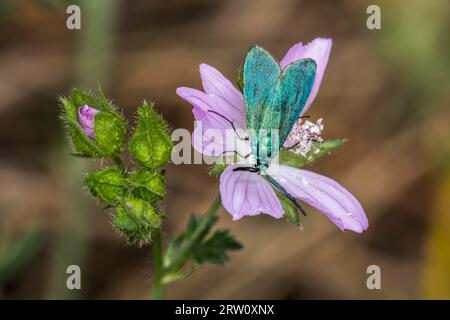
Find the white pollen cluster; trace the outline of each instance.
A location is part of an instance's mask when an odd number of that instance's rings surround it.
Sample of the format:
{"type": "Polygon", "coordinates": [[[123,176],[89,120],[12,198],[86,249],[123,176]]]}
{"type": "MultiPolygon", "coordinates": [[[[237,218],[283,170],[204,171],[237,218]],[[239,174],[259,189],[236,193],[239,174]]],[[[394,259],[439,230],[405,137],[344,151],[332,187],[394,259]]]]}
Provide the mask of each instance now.
{"type": "Polygon", "coordinates": [[[302,156],[306,156],[309,151],[318,152],[319,150],[314,144],[314,142],[323,142],[321,135],[324,128],[323,122],[322,118],[318,119],[315,123],[307,120],[303,122],[303,119],[300,118],[291,131],[286,141],[285,146],[291,151],[302,156]]]}

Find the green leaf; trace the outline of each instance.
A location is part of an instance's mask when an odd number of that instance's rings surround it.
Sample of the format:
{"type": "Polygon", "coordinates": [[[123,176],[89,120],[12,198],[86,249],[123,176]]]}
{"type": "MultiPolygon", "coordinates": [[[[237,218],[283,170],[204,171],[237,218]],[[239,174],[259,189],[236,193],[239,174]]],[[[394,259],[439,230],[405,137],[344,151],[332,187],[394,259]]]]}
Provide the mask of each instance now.
{"type": "Polygon", "coordinates": [[[279,158],[280,163],[286,165],[298,168],[301,168],[314,162],[325,155],[329,154],[343,145],[347,141],[344,139],[337,139],[335,140],[328,140],[321,143],[316,143],[315,145],[319,151],[317,152],[310,151],[305,157],[299,155],[285,149],[281,150],[279,154],[280,160],[279,158]]]}
{"type": "Polygon", "coordinates": [[[117,209],[113,221],[113,226],[127,237],[129,243],[145,244],[150,242],[154,230],[160,228],[162,221],[162,216],[156,212],[156,210],[147,202],[143,200],[134,198],[127,198],[117,209]]]}
{"type": "Polygon", "coordinates": [[[126,131],[125,121],[120,117],[113,113],[109,112],[100,112],[95,115],[94,120],[94,131],[95,141],[104,156],[112,156],[120,152],[123,143],[125,139],[126,131]]]}
{"type": "Polygon", "coordinates": [[[220,230],[216,230],[212,236],[204,242],[194,247],[192,253],[192,257],[195,262],[200,265],[207,262],[215,264],[222,264],[226,263],[230,259],[226,251],[237,250],[242,249],[242,245],[230,234],[228,230],[220,230]]]}
{"type": "Polygon", "coordinates": [[[173,147],[172,142],[168,133],[166,124],[162,118],[154,111],[153,106],[144,101],[143,106],[140,107],[138,111],[138,122],[137,127],[131,140],[129,146],[130,151],[133,156],[141,166],[152,169],[156,169],[164,165],[169,161],[173,147]]]}
{"type": "Polygon", "coordinates": [[[171,239],[167,248],[164,259],[164,267],[172,273],[177,273],[190,259],[199,265],[206,263],[206,262],[218,264],[223,264],[229,260],[228,251],[241,249],[242,245],[232,236],[229,234],[228,230],[218,230],[208,237],[208,236],[218,217],[204,216],[200,217],[192,214],[189,220],[185,231],[171,239]]]}
{"type": "Polygon", "coordinates": [[[165,193],[165,184],[163,176],[157,172],[152,172],[141,170],[137,170],[139,171],[132,172],[128,178],[127,182],[134,196],[141,199],[154,203],[159,203],[164,199],[165,193]]]}
{"type": "Polygon", "coordinates": [[[108,205],[113,205],[118,203],[125,193],[125,179],[119,170],[111,168],[107,168],[97,172],[91,173],[86,175],[84,179],[84,185],[89,191],[93,196],[97,197],[101,200],[108,205]]]}

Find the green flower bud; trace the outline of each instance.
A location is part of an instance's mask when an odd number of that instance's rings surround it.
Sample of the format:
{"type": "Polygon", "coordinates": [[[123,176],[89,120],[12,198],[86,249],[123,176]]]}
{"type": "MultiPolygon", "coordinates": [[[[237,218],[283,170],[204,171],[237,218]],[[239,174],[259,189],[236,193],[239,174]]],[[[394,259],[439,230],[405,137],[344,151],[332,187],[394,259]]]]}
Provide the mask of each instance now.
{"type": "Polygon", "coordinates": [[[166,124],[162,118],[153,110],[153,106],[144,101],[143,105],[138,109],[138,121],[136,129],[133,136],[130,141],[129,146],[129,150],[133,156],[141,166],[152,169],[156,169],[164,165],[169,161],[173,147],[172,142],[168,133],[166,124]]]}
{"type": "Polygon", "coordinates": [[[114,106],[106,99],[100,89],[97,97],[96,97],[77,89],[72,90],[72,97],[62,97],[59,99],[63,107],[63,113],[62,118],[67,126],[69,135],[74,151],[74,155],[83,157],[98,158],[115,155],[119,152],[125,139],[126,131],[125,121],[115,110],[114,106]]]}
{"type": "Polygon", "coordinates": [[[117,170],[112,168],[107,168],[97,172],[91,173],[86,175],[84,179],[84,185],[89,191],[92,195],[100,199],[108,205],[112,205],[117,204],[124,195],[125,189],[125,180],[121,173],[117,170]]]}
{"type": "Polygon", "coordinates": [[[120,152],[121,147],[125,139],[126,129],[125,123],[123,119],[112,113],[108,112],[100,112],[95,115],[94,122],[94,132],[95,140],[99,148],[104,156],[112,156],[120,152]]]}
{"type": "Polygon", "coordinates": [[[117,209],[113,221],[114,226],[127,237],[129,243],[138,243],[142,244],[150,242],[153,230],[157,229],[161,226],[162,218],[149,203],[143,200],[134,198],[127,198],[117,209]]]}
{"type": "Polygon", "coordinates": [[[165,183],[163,178],[161,174],[157,172],[152,172],[140,170],[138,171],[132,172],[128,178],[128,183],[133,195],[138,198],[148,201],[155,204],[160,202],[164,199],[165,193],[165,183]]]}

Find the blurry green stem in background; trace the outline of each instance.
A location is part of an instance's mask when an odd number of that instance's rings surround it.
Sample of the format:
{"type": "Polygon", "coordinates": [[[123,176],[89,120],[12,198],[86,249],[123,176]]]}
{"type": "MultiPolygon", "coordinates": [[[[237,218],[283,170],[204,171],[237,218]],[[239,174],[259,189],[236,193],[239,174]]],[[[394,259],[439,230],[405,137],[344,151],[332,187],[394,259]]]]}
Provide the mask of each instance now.
{"type": "MultiPolygon", "coordinates": [[[[59,156],[58,163],[65,165],[61,169],[66,177],[67,185],[66,185],[68,197],[66,202],[67,206],[63,212],[62,221],[64,228],[57,241],[50,270],[50,287],[46,297],[56,299],[78,298],[81,290],[67,290],[66,285],[66,269],[68,265],[75,264],[80,266],[82,270],[86,259],[87,249],[87,243],[92,225],[93,218],[91,207],[88,196],[79,187],[83,173],[87,171],[90,165],[88,161],[84,161],[70,157],[67,159],[67,151],[64,147],[63,153],[64,161],[59,156]]],[[[83,0],[74,2],[80,6],[82,14],[81,21],[83,30],[77,31],[78,41],[78,53],[75,57],[76,62],[74,69],[77,83],[83,87],[96,87],[100,81],[106,89],[108,82],[108,71],[111,64],[112,38],[115,19],[119,4],[119,0],[83,0]]]]}
{"type": "Polygon", "coordinates": [[[0,286],[20,272],[41,250],[44,246],[45,242],[45,233],[39,230],[37,231],[30,231],[25,233],[21,238],[16,240],[8,249],[6,253],[0,255],[0,286]]]}

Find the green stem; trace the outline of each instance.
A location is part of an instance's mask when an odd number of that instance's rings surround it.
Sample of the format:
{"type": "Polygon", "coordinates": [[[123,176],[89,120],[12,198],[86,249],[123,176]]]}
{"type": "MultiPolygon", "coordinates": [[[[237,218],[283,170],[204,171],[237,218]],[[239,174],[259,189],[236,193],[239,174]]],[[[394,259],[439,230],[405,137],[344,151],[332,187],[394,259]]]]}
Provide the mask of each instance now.
{"type": "Polygon", "coordinates": [[[161,235],[161,231],[158,229],[154,235],[154,239],[152,248],[153,256],[153,268],[154,276],[153,274],[152,295],[152,300],[160,300],[164,299],[164,285],[162,281],[164,273],[163,266],[163,252],[161,235]]]}

